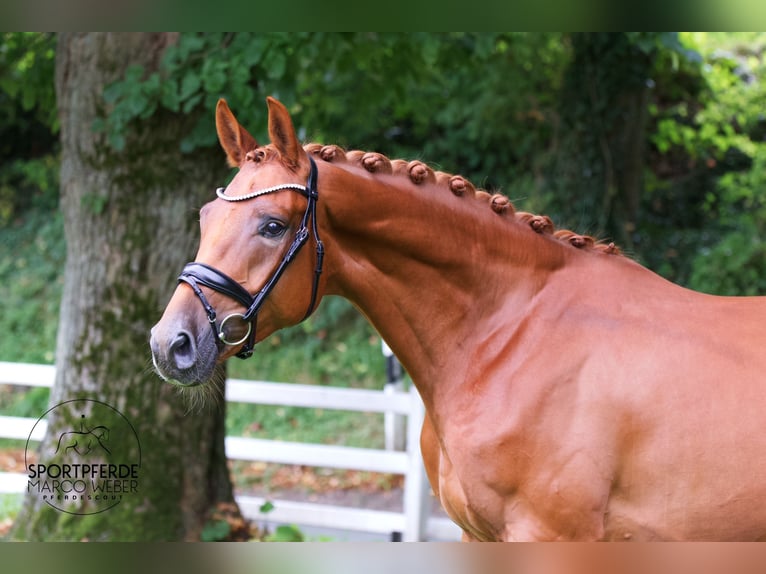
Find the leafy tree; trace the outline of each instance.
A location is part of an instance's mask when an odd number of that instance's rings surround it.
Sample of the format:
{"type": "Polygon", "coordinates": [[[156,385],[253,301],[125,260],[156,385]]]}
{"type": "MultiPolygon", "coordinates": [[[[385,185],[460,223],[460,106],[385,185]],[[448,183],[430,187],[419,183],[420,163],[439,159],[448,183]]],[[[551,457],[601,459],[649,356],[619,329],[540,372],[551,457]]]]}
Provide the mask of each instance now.
{"type": "Polygon", "coordinates": [[[706,234],[713,239],[703,238],[691,263],[690,285],[703,291],[726,294],[763,295],[766,291],[766,243],[763,238],[766,227],[766,122],[763,111],[766,100],[766,38],[763,34],[741,33],[735,34],[697,34],[688,39],[705,52],[708,63],[704,72],[711,92],[705,106],[694,118],[696,147],[706,151],[706,163],[719,175],[701,203],[706,234]]]}
{"type": "Polygon", "coordinates": [[[682,34],[680,38],[687,51],[696,57],[674,60],[664,53],[664,66],[656,78],[655,94],[650,110],[652,117],[649,140],[650,150],[642,213],[641,253],[650,266],[678,281],[704,291],[731,295],[763,293],[762,278],[766,269],[760,231],[763,227],[763,189],[761,185],[764,137],[763,104],[765,100],[763,50],[766,39],[762,34],[682,34]]]}
{"type": "MultiPolygon", "coordinates": [[[[555,99],[556,80],[567,57],[559,35],[434,33],[262,34],[182,34],[177,45],[168,51],[158,72],[146,76],[140,68],[131,69],[123,80],[111,85],[104,96],[116,106],[105,127],[117,146],[123,125],[133,118],[150,116],[157,108],[186,112],[199,108],[212,112],[218,98],[224,96],[262,140],[265,123],[264,97],[274,94],[291,108],[305,138],[360,148],[382,150],[393,156],[423,156],[452,170],[467,170],[467,175],[506,181],[505,173],[520,174],[528,170],[550,133],[548,116],[555,99]]],[[[203,120],[181,143],[184,150],[215,144],[208,123],[203,120]]]]}
{"type": "Polygon", "coordinates": [[[6,224],[18,210],[34,204],[49,207],[56,205],[58,194],[56,176],[58,167],[57,158],[58,147],[56,133],[58,128],[53,83],[55,36],[51,34],[25,33],[3,33],[0,37],[0,226],[6,224]]]}

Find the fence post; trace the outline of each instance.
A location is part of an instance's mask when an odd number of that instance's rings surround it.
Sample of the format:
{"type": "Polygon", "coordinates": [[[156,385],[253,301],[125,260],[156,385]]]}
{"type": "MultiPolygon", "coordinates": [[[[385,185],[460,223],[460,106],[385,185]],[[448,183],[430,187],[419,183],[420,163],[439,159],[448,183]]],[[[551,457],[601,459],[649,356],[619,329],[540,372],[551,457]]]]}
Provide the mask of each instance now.
{"type": "MultiPolygon", "coordinates": [[[[406,423],[404,415],[389,412],[385,412],[384,417],[385,449],[389,450],[404,451],[406,447],[406,423]]],[[[382,352],[386,360],[386,383],[384,386],[384,393],[389,394],[404,391],[403,371],[400,363],[386,343],[382,340],[382,352]]]]}
{"type": "Polygon", "coordinates": [[[407,419],[407,444],[408,466],[404,487],[404,508],[405,520],[404,541],[424,541],[426,537],[426,529],[428,518],[430,514],[430,486],[425,471],[420,446],[420,434],[425,414],[425,410],[421,398],[414,385],[410,385],[410,393],[412,404],[410,413],[407,419]]]}

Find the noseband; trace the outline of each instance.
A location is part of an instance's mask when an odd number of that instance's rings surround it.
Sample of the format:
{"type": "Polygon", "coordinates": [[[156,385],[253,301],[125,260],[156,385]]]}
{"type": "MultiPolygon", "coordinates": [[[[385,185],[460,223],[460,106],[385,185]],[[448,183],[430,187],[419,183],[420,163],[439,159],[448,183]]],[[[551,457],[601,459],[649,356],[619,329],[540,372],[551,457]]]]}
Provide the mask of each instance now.
{"type": "Polygon", "coordinates": [[[316,246],[316,265],[313,279],[311,299],[303,320],[311,314],[315,307],[323,264],[324,248],[318,234],[316,215],[316,204],[318,200],[317,183],[317,168],[313,158],[309,157],[310,165],[310,174],[306,185],[287,183],[263,189],[241,196],[226,196],[222,187],[216,191],[218,198],[231,202],[237,202],[284,190],[294,190],[307,198],[307,205],[301,223],[290,246],[275,271],[258,293],[253,296],[237,282],[222,272],[207,264],[196,262],[187,263],[177,281],[189,284],[202,303],[215,336],[215,340],[225,344],[240,344],[226,342],[223,328],[230,315],[218,327],[216,312],[207,300],[199,286],[203,285],[233,299],[247,309],[240,317],[243,321],[249,324],[249,331],[243,340],[244,344],[236,356],[245,359],[252,355],[255,343],[258,314],[266,298],[274,288],[286,269],[309,238],[309,220],[311,220],[311,228],[316,246]]]}

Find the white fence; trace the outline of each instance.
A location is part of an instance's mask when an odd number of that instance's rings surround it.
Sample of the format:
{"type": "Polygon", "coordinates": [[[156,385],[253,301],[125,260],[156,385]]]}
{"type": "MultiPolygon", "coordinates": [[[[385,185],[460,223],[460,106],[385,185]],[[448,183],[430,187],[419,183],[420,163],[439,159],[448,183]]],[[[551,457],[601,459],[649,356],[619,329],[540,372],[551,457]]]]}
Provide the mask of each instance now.
{"type": "MultiPolygon", "coordinates": [[[[404,475],[403,512],[394,512],[273,499],[274,508],[268,515],[269,522],[383,534],[400,532],[404,541],[435,540],[458,540],[460,533],[459,528],[447,519],[430,517],[430,495],[419,446],[419,434],[424,414],[422,402],[413,385],[408,392],[392,392],[228,379],[226,393],[226,402],[234,402],[384,413],[390,416],[406,416],[406,447],[404,451],[371,449],[279,441],[231,436],[225,438],[226,453],[228,459],[360,470],[404,475]]],[[[55,378],[55,366],[0,362],[0,384],[51,387],[55,378]]],[[[0,416],[0,438],[27,439],[36,419],[0,416]]],[[[0,468],[0,493],[23,493],[26,487],[26,474],[2,472],[0,468]]],[[[259,509],[266,500],[261,497],[238,495],[236,499],[244,516],[254,520],[265,520],[259,509]]],[[[32,439],[38,441],[44,437],[45,425],[36,426],[32,439]]]]}

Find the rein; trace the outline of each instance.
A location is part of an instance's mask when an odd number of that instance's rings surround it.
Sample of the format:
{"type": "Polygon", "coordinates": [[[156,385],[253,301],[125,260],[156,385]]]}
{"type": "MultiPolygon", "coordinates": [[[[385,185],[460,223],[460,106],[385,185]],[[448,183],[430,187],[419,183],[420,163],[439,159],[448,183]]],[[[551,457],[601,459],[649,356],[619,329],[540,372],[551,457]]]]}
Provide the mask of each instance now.
{"type": "Polygon", "coordinates": [[[323,265],[324,247],[319,237],[316,216],[316,205],[318,200],[317,181],[317,168],[313,159],[309,155],[310,173],[306,185],[287,183],[263,189],[241,196],[226,196],[222,187],[216,191],[218,198],[231,202],[238,202],[285,190],[294,190],[307,198],[307,205],[301,223],[290,246],[275,271],[258,293],[253,296],[237,282],[222,272],[207,264],[196,262],[187,263],[177,280],[189,284],[205,309],[216,340],[226,345],[244,344],[236,356],[242,359],[249,358],[253,353],[258,314],[266,298],[274,288],[288,266],[306,243],[309,237],[309,219],[316,247],[316,265],[313,278],[311,300],[302,321],[309,317],[315,307],[323,265]],[[207,300],[199,286],[200,284],[233,299],[246,308],[246,313],[229,315],[218,326],[216,312],[207,300]],[[233,343],[226,340],[225,325],[232,318],[240,319],[248,324],[248,333],[239,341],[233,343]]]}

